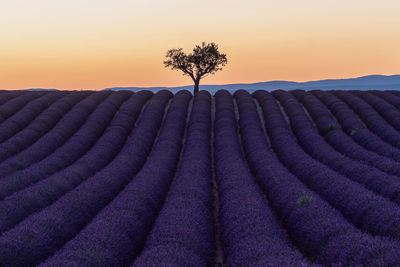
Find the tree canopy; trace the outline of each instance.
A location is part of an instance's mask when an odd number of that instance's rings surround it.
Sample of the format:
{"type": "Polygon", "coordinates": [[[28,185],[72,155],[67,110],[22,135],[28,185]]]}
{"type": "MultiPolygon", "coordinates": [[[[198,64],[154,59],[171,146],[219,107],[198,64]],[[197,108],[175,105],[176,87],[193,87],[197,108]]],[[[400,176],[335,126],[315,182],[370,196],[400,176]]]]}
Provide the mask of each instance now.
{"type": "Polygon", "coordinates": [[[204,42],[200,45],[196,45],[192,53],[187,54],[183,52],[183,48],[176,48],[168,50],[166,55],[167,59],[164,62],[165,67],[169,67],[173,70],[180,70],[184,73],[182,74],[191,77],[194,83],[194,93],[197,93],[198,91],[200,79],[201,79],[222,69],[227,63],[227,59],[225,54],[220,53],[218,49],[218,45],[212,42],[208,44],[204,42]]]}

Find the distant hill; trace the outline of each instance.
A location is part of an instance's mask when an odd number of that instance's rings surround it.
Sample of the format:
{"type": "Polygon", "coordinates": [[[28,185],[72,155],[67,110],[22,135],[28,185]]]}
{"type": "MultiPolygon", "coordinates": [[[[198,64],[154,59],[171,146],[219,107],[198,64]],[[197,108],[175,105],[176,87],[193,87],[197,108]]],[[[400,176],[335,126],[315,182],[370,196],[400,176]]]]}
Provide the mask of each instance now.
{"type": "MultiPolygon", "coordinates": [[[[213,93],[221,89],[225,89],[231,92],[242,89],[252,92],[258,90],[266,90],[270,91],[279,89],[286,90],[300,89],[309,90],[317,89],[326,90],[400,90],[400,75],[369,75],[356,78],[340,79],[329,79],[304,82],[282,81],[272,81],[253,83],[244,83],[215,85],[200,85],[200,90],[206,90],[213,93]]],[[[150,90],[155,92],[163,89],[173,91],[171,92],[176,92],[180,90],[186,90],[193,91],[193,85],[185,85],[187,86],[171,87],[118,87],[106,88],[102,90],[114,90],[112,91],[125,90],[137,91],[144,90],[150,90]]],[[[56,89],[34,88],[24,90],[34,91],[47,90],[55,91],[56,89]]]]}
{"type": "Polygon", "coordinates": [[[36,88],[29,88],[31,89],[26,89],[24,90],[31,91],[41,91],[45,90],[50,91],[60,91],[57,89],[50,89],[36,88]]]}
{"type": "MultiPolygon", "coordinates": [[[[329,90],[400,90],[400,75],[392,75],[388,76],[384,75],[369,75],[363,77],[344,79],[330,79],[304,82],[282,81],[273,81],[254,83],[225,84],[223,85],[200,85],[200,90],[206,90],[213,93],[221,89],[225,89],[232,92],[241,89],[247,90],[251,92],[262,89],[263,90],[272,90],[281,89],[285,90],[298,89],[310,90],[314,89],[329,90]]],[[[181,90],[192,90],[194,86],[190,85],[185,86],[175,87],[119,87],[107,88],[103,90],[130,90],[134,91],[145,90],[158,91],[164,89],[174,92],[181,90]]]]}

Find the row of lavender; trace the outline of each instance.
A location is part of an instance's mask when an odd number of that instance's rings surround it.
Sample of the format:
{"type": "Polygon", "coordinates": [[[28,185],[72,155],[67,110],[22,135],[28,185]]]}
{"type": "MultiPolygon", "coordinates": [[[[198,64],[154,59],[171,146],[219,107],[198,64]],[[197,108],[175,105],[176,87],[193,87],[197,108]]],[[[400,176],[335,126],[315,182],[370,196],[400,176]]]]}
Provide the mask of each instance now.
{"type": "Polygon", "coordinates": [[[25,177],[21,175],[20,177],[15,179],[16,183],[2,183],[7,177],[1,180],[3,196],[13,188],[15,192],[6,197],[0,203],[0,213],[3,218],[0,223],[0,231],[2,232],[10,228],[20,221],[34,212],[49,205],[56,200],[60,196],[72,189],[88,177],[96,173],[104,167],[118,154],[125,142],[135,123],[135,121],[139,115],[144,104],[151,96],[151,92],[142,91],[129,98],[126,102],[122,104],[118,112],[103,135],[99,138],[94,146],[75,162],[66,168],[58,171],[51,175],[33,176],[33,179],[27,181],[33,184],[19,191],[15,190],[16,186],[21,187],[20,179],[32,177],[27,173],[25,177]],[[41,177],[41,181],[35,183],[34,180],[39,180],[41,177]]]}
{"type": "MultiPolygon", "coordinates": [[[[385,210],[383,204],[397,209],[396,205],[377,196],[313,158],[304,151],[292,133],[275,98],[267,92],[258,91],[254,95],[263,110],[261,116],[264,121],[266,131],[275,154],[270,151],[256,113],[253,100],[247,93],[240,91],[236,93],[241,112],[241,126],[244,146],[250,167],[261,186],[265,191],[272,206],[287,230],[288,236],[304,254],[322,264],[340,263],[345,265],[381,263],[389,265],[399,261],[400,252],[397,243],[385,237],[378,237],[375,233],[367,234],[362,232],[357,228],[364,227],[374,228],[375,222],[380,220],[378,216],[373,217],[375,211],[380,212],[385,210]],[[254,118],[254,123],[247,126],[249,119],[242,117],[246,113],[254,118]],[[384,203],[367,203],[364,199],[379,201],[384,203]],[[356,219],[364,220],[363,224],[358,224],[356,219]]],[[[299,118],[298,127],[302,127],[301,114],[293,112],[288,116],[292,121],[299,118]]],[[[293,104],[285,107],[292,108],[293,104]]],[[[309,133],[303,133],[305,137],[309,133]]]]}
{"type": "MultiPolygon", "coordinates": [[[[2,202],[19,206],[20,201],[28,202],[27,206],[32,207],[27,211],[22,207],[15,213],[18,218],[14,219],[6,213],[7,207],[3,209],[8,219],[3,225],[5,230],[0,237],[1,251],[0,261],[12,265],[20,265],[35,264],[45,259],[72,237],[103,207],[118,193],[130,177],[123,167],[128,166],[137,172],[145,161],[149,152],[162,120],[165,107],[172,94],[164,91],[154,96],[147,105],[128,141],[126,133],[120,140],[122,150],[111,155],[111,161],[106,163],[106,167],[95,166],[93,175],[84,174],[91,169],[86,165],[78,162],[75,169],[71,169],[72,165],[58,173],[45,179],[24,191],[20,191],[19,198],[10,202],[7,197],[2,202]],[[121,170],[121,179],[113,179],[115,170],[121,170]],[[28,217],[10,230],[6,230],[26,217],[28,217]],[[126,154],[130,152],[136,155],[135,159],[126,154]],[[101,189],[104,194],[100,194],[101,189]],[[39,194],[41,191],[44,195],[39,194]]],[[[92,151],[84,155],[100,156],[106,156],[107,150],[112,148],[106,140],[96,144],[92,151]]],[[[116,123],[114,128],[109,128],[110,138],[122,127],[117,121],[120,116],[130,117],[129,108],[124,112],[120,112],[115,117],[116,123]]],[[[137,102],[128,106],[139,108],[137,102]]],[[[105,101],[114,95],[113,92],[105,101]]],[[[98,164],[94,160],[90,164],[98,164]]],[[[132,128],[132,122],[127,126],[132,128]]],[[[72,118],[76,118],[79,112],[72,118]]],[[[91,161],[88,157],[86,162],[91,161]]],[[[88,118],[87,123],[92,120],[88,118]]],[[[56,127],[63,122],[59,122],[56,127]]],[[[136,94],[132,97],[136,98],[136,94]]]]}
{"type": "Polygon", "coordinates": [[[190,266],[213,265],[216,247],[211,176],[211,157],[214,157],[218,193],[222,248],[229,265],[283,265],[339,264],[394,265],[400,261],[399,228],[399,172],[397,138],[399,97],[388,93],[296,91],[255,92],[253,97],[244,91],[237,91],[233,98],[227,91],[219,91],[215,96],[214,140],[211,140],[211,96],[203,91],[191,100],[189,92],[180,92],[168,103],[172,95],[163,90],[153,96],[151,92],[144,91],[134,94],[126,92],[113,93],[65,92],[38,93],[20,92],[0,92],[1,132],[0,159],[0,261],[3,265],[18,266],[38,264],[49,266],[80,265],[100,266],[113,265],[158,266],[162,264],[190,266]]]}

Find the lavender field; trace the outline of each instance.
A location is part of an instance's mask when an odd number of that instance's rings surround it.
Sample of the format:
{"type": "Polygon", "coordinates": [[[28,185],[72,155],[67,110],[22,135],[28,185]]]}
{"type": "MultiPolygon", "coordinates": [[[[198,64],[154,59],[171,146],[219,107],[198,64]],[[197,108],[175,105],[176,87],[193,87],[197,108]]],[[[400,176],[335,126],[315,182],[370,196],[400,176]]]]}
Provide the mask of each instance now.
{"type": "Polygon", "coordinates": [[[163,90],[156,93],[123,91],[0,91],[0,266],[319,266],[400,266],[400,91],[328,91],[278,90],[270,92],[259,90],[251,93],[241,90],[231,93],[222,89],[213,95],[203,90],[194,97],[187,91],[171,92],[163,90]]]}

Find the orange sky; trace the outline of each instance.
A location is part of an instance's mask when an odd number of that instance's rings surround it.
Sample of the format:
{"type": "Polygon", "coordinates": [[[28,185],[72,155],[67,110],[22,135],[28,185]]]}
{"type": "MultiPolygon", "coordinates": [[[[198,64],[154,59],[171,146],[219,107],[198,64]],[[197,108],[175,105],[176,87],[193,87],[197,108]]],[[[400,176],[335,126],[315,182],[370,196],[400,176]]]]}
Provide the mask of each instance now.
{"type": "Polygon", "coordinates": [[[15,0],[0,2],[0,89],[32,88],[36,87],[66,89],[99,89],[116,86],[173,86],[191,84],[191,80],[178,72],[165,69],[162,64],[167,48],[182,47],[189,52],[194,45],[205,41],[218,43],[221,51],[227,54],[229,63],[223,70],[201,81],[206,84],[268,81],[273,80],[288,80],[301,81],[330,78],[342,78],[373,74],[400,74],[400,1],[344,0],[283,0],[279,1],[255,0],[240,1],[216,0],[191,1],[183,0],[113,0],[76,0],[62,1],[40,0],[15,0]]]}

